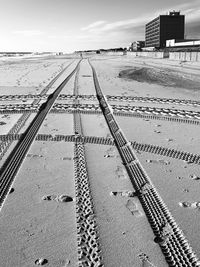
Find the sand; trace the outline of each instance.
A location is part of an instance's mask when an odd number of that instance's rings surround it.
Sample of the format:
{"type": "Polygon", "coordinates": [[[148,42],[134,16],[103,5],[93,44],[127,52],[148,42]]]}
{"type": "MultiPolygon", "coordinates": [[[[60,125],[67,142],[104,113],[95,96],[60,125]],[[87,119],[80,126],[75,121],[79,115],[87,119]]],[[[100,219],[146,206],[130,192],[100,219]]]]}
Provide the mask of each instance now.
{"type": "Polygon", "coordinates": [[[71,266],[75,266],[76,260],[76,231],[74,207],[74,202],[64,203],[53,201],[43,200],[43,196],[52,195],[60,196],[64,193],[74,198],[73,167],[72,163],[73,153],[73,145],[70,143],[47,143],[37,142],[30,150],[15,183],[13,184],[14,192],[9,195],[2,210],[1,219],[1,266],[35,266],[35,261],[39,258],[44,258],[48,260],[50,266],[64,266],[70,260],[71,266]]]}
{"type": "MultiPolygon", "coordinates": [[[[71,142],[35,141],[32,145],[20,169],[12,186],[14,190],[7,198],[1,211],[0,225],[1,229],[0,266],[5,267],[29,267],[36,266],[43,260],[44,266],[57,267],[78,267],[75,192],[74,146],[71,142]],[[62,195],[66,195],[68,199],[74,201],[64,202],[60,201],[62,195]]],[[[134,194],[134,189],[115,146],[111,146],[96,144],[85,144],[86,158],[91,195],[93,202],[102,260],[105,267],[142,267],[163,267],[168,266],[158,245],[154,241],[154,236],[144,211],[138,199],[134,194]]],[[[177,62],[166,59],[135,58],[126,56],[114,57],[94,55],[90,60],[96,69],[99,81],[104,94],[113,95],[170,98],[200,100],[200,92],[198,88],[200,84],[198,75],[200,64],[184,62],[177,62]],[[139,75],[135,78],[135,73],[138,69],[139,75]]],[[[188,164],[184,161],[144,152],[135,152],[150,178],[199,257],[199,209],[196,205],[199,200],[199,182],[200,175],[198,165],[188,164]]],[[[48,84],[63,68],[72,63],[46,94],[52,93],[55,89],[70,73],[76,65],[79,59],[70,57],[41,58],[11,59],[7,61],[0,60],[0,94],[39,94],[48,84]]],[[[128,140],[167,147],[199,154],[200,126],[173,122],[154,120],[147,120],[140,118],[116,116],[117,121],[128,140]]],[[[61,113],[49,113],[40,128],[39,134],[64,135],[74,135],[73,114],[61,113]]],[[[103,115],[81,114],[82,131],[85,136],[97,136],[107,138],[112,137],[103,115]]],[[[77,87],[80,95],[96,95],[92,77],[92,72],[87,60],[83,60],[80,66],[77,87]]],[[[117,101],[109,101],[115,105],[129,105],[170,108],[199,111],[199,107],[177,104],[148,103],[117,101]]],[[[21,114],[9,114],[9,117],[0,116],[0,121],[5,122],[0,125],[0,134],[6,134],[15,124],[21,114]]],[[[74,94],[75,75],[62,90],[62,94],[74,94]]],[[[20,133],[24,132],[35,115],[32,113],[20,133]]],[[[97,103],[97,100],[80,100],[81,104],[92,103],[97,103]]],[[[10,149],[1,162],[2,164],[17,142],[13,142],[10,149]]],[[[57,103],[73,103],[72,100],[58,100],[57,103]]],[[[9,103],[21,103],[10,99],[9,103]]],[[[6,102],[1,101],[1,105],[6,102]]]]}

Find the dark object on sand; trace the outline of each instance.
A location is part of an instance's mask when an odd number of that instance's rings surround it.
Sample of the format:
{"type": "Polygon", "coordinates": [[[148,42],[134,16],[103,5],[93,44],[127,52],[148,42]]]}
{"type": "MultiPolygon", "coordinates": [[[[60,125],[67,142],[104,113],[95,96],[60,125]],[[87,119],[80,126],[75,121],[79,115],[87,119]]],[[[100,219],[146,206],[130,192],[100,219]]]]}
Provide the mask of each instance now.
{"type": "Polygon", "coordinates": [[[9,194],[13,193],[14,192],[14,188],[11,188],[9,192],[9,194]]]}
{"type": "Polygon", "coordinates": [[[36,265],[44,265],[49,262],[48,261],[47,259],[39,258],[41,259],[37,259],[35,262],[36,265]]]}

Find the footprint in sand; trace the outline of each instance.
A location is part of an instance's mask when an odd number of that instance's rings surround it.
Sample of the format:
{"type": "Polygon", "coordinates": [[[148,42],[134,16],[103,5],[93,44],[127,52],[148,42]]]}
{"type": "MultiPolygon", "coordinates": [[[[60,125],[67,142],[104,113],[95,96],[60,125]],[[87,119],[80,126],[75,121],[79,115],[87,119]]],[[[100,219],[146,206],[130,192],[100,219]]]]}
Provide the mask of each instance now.
{"type": "Polygon", "coordinates": [[[157,266],[153,264],[150,260],[148,255],[144,253],[140,253],[138,256],[142,263],[142,267],[157,267],[157,266]]]}
{"type": "Polygon", "coordinates": [[[52,200],[56,200],[57,196],[55,195],[45,195],[47,196],[43,196],[42,199],[42,200],[46,200],[51,201],[52,200]]]}
{"type": "Polygon", "coordinates": [[[112,196],[116,196],[129,197],[133,197],[137,195],[136,192],[132,191],[111,191],[110,195],[112,196]]]}
{"type": "Polygon", "coordinates": [[[36,265],[42,265],[40,266],[47,264],[48,262],[48,260],[47,259],[39,258],[41,259],[37,259],[35,262],[36,265]]]}
{"type": "Polygon", "coordinates": [[[149,163],[155,163],[164,165],[168,165],[171,163],[169,161],[163,160],[162,159],[154,160],[147,159],[146,162],[149,163]]]}
{"type": "Polygon", "coordinates": [[[167,142],[172,142],[174,140],[171,138],[167,138],[167,140],[166,138],[167,142]]]}
{"type": "Polygon", "coordinates": [[[105,128],[105,124],[102,122],[101,121],[100,126],[101,128],[105,128]]]}
{"type": "Polygon", "coordinates": [[[111,148],[107,150],[105,155],[103,156],[106,158],[115,157],[115,150],[112,146],[111,148]]]}
{"type": "Polygon", "coordinates": [[[51,201],[54,200],[58,202],[72,202],[73,200],[73,198],[67,195],[59,195],[61,196],[53,195],[45,195],[47,196],[43,196],[42,199],[43,200],[51,201]]]}
{"type": "Polygon", "coordinates": [[[179,206],[184,208],[199,209],[200,209],[200,202],[190,202],[187,201],[183,202],[179,202],[179,206]]]}
{"type": "Polygon", "coordinates": [[[65,263],[66,264],[62,266],[65,267],[69,266],[70,262],[70,260],[68,258],[65,263]]]}
{"type": "Polygon", "coordinates": [[[190,179],[195,180],[200,180],[200,177],[194,174],[191,174],[189,177],[190,179]]]}
{"type": "Polygon", "coordinates": [[[124,168],[120,166],[117,166],[117,170],[115,172],[118,178],[121,179],[126,179],[127,177],[127,176],[126,172],[124,168]]]}
{"type": "Polygon", "coordinates": [[[142,216],[142,213],[138,208],[137,204],[133,201],[129,199],[126,204],[126,208],[130,211],[132,215],[139,217],[142,216]]]}
{"type": "Polygon", "coordinates": [[[9,192],[10,195],[12,193],[16,190],[12,187],[9,192]]]}
{"type": "Polygon", "coordinates": [[[106,138],[114,140],[113,139],[113,138],[111,134],[107,134],[106,137],[106,138]]]}
{"type": "Polygon", "coordinates": [[[72,158],[70,157],[65,157],[61,158],[61,160],[72,160],[72,158]]]}
{"type": "Polygon", "coordinates": [[[27,157],[30,158],[36,158],[41,157],[39,158],[43,157],[43,155],[33,154],[27,154],[27,157]]]}

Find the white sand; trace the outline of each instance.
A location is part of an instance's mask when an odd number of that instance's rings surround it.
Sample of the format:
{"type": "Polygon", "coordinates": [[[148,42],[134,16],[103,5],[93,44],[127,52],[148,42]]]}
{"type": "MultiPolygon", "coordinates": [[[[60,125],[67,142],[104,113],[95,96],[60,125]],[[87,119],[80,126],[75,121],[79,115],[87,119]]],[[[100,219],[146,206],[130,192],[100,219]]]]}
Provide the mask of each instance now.
{"type": "MultiPolygon", "coordinates": [[[[9,195],[4,205],[0,222],[2,243],[0,253],[2,266],[30,267],[35,266],[35,261],[42,256],[48,260],[48,266],[56,267],[71,266],[77,266],[77,239],[75,219],[75,202],[65,203],[42,200],[43,196],[49,194],[66,194],[75,197],[73,161],[73,144],[62,142],[42,142],[36,141],[32,146],[25,161],[18,174],[14,186],[15,191],[9,195]]],[[[110,191],[119,192],[126,190],[135,191],[114,147],[99,145],[86,144],[86,157],[89,174],[89,178],[99,234],[99,239],[104,265],[110,267],[116,266],[131,267],[162,267],[167,266],[158,244],[154,243],[154,236],[141,206],[136,197],[111,196],[110,191]],[[141,261],[142,253],[149,257],[149,261],[141,261]]],[[[199,256],[199,210],[180,207],[179,202],[187,201],[192,203],[199,200],[199,181],[192,179],[190,175],[200,176],[199,168],[193,164],[187,164],[182,161],[147,153],[136,154],[164,200],[196,252],[199,256]],[[167,166],[161,160],[170,162],[167,166]],[[153,160],[149,164],[148,159],[153,160]]],[[[96,69],[100,84],[104,93],[109,95],[144,96],[199,100],[200,91],[196,90],[176,88],[124,79],[118,77],[119,72],[130,67],[146,65],[153,68],[161,66],[166,69],[170,68],[178,73],[195,75],[194,79],[198,81],[197,74],[200,68],[198,64],[173,62],[164,59],[158,60],[140,58],[95,56],[92,61],[96,69]]],[[[156,120],[148,121],[131,117],[116,117],[127,138],[131,141],[160,145],[199,154],[200,130],[199,126],[156,120]]],[[[69,64],[73,59],[53,58],[55,59],[21,60],[0,64],[0,94],[38,94],[60,70],[69,64]]],[[[43,134],[60,134],[69,135],[73,134],[73,114],[48,114],[39,132],[43,134]]],[[[81,114],[84,135],[110,137],[109,130],[102,115],[91,115],[81,114]]],[[[92,70],[85,59],[81,64],[78,87],[79,94],[96,94],[92,79],[92,70]]],[[[170,107],[191,110],[199,110],[199,108],[180,105],[143,103],[145,106],[170,107]]],[[[59,79],[48,93],[51,93],[76,65],[78,58],[59,79]]],[[[73,94],[74,86],[74,76],[63,90],[61,94],[73,94]]],[[[18,115],[12,115],[12,122],[6,124],[4,132],[8,131],[14,124],[18,115]]],[[[20,132],[24,131],[29,124],[34,115],[31,118],[20,132]]],[[[88,100],[80,100],[80,103],[93,103],[88,100]]],[[[144,105],[134,102],[130,105],[144,105]]],[[[72,101],[61,101],[68,104],[72,101]]],[[[121,102],[113,101],[116,105],[121,102]]]]}
{"type": "Polygon", "coordinates": [[[22,114],[0,114],[0,134],[3,135],[8,133],[9,131],[15,124],[22,114]]]}
{"type": "Polygon", "coordinates": [[[31,148],[20,172],[17,176],[16,181],[13,186],[16,191],[9,195],[3,208],[0,224],[1,226],[1,266],[11,266],[22,267],[35,266],[35,261],[39,258],[46,258],[49,262],[48,266],[57,267],[62,267],[70,260],[70,266],[75,266],[77,254],[76,241],[75,210],[74,202],[64,203],[53,201],[41,200],[44,195],[59,195],[66,194],[74,198],[73,160],[73,144],[61,142],[53,143],[48,143],[36,142],[31,148]]]}
{"type": "Polygon", "coordinates": [[[145,216],[142,208],[136,197],[110,196],[111,191],[131,191],[133,188],[126,172],[121,162],[120,157],[114,147],[91,145],[86,145],[86,150],[87,162],[92,192],[96,213],[97,223],[99,227],[100,241],[105,267],[118,266],[124,266],[128,267],[135,266],[151,266],[147,261],[142,263],[139,257],[140,254],[145,253],[149,258],[150,263],[154,266],[167,266],[159,248],[153,240],[154,239],[152,231],[145,216]],[[112,157],[106,158],[103,156],[109,153],[112,157]],[[130,212],[134,209],[138,210],[134,215],[130,212]]]}
{"type": "Polygon", "coordinates": [[[83,131],[84,135],[89,136],[97,136],[106,137],[111,134],[109,130],[108,127],[104,118],[101,114],[97,115],[93,115],[83,114],[81,115],[81,119],[83,126],[83,131]]]}
{"type": "MultiPolygon", "coordinates": [[[[117,95],[145,96],[161,97],[170,98],[174,98],[191,99],[196,100],[200,99],[200,92],[196,91],[178,88],[169,87],[165,87],[154,84],[141,83],[136,81],[130,80],[125,80],[118,77],[120,71],[126,69],[127,65],[126,58],[121,57],[120,59],[118,58],[101,62],[102,61],[92,61],[96,69],[99,76],[100,85],[102,86],[104,94],[117,95]]],[[[134,58],[128,62],[128,68],[135,67],[134,58]]],[[[166,59],[162,59],[158,62],[164,63],[166,59]]],[[[146,60],[143,57],[142,60],[146,60]]]]}
{"type": "Polygon", "coordinates": [[[190,175],[195,175],[200,177],[199,165],[192,164],[188,164],[183,161],[178,160],[158,155],[142,152],[141,154],[137,154],[137,156],[141,162],[152,181],[173,215],[176,221],[188,239],[197,255],[200,257],[199,246],[199,209],[186,208],[180,207],[179,202],[183,202],[188,201],[192,203],[200,201],[199,192],[200,180],[193,180],[190,175]],[[152,163],[147,162],[148,160],[152,160],[152,163]],[[164,164],[163,161],[169,164],[167,165],[164,164]]]}
{"type": "Polygon", "coordinates": [[[135,141],[140,143],[144,143],[158,145],[165,147],[186,151],[199,154],[200,130],[200,126],[196,125],[192,125],[181,123],[171,122],[167,121],[153,120],[146,121],[146,119],[117,116],[116,119],[119,124],[123,130],[125,134],[130,141],[135,141]]]}
{"type": "Polygon", "coordinates": [[[71,114],[62,113],[60,114],[49,113],[44,121],[44,122],[39,131],[39,134],[51,134],[52,136],[59,135],[70,135],[74,134],[73,129],[73,115],[71,114]]]}

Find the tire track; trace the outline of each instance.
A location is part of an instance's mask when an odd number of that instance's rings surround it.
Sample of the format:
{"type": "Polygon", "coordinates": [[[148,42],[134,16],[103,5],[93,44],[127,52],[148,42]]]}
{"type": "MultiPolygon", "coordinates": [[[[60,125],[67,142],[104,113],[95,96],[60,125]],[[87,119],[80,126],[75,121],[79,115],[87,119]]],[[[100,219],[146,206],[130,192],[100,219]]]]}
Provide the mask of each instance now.
{"type": "Polygon", "coordinates": [[[0,208],[2,208],[4,202],[9,192],[16,175],[29,149],[35,138],[38,131],[46,116],[52,107],[54,102],[60,93],[63,88],[74,74],[76,72],[77,68],[80,63],[80,60],[76,67],[66,79],[59,85],[55,91],[51,94],[46,102],[42,104],[39,111],[28,128],[25,132],[22,137],[8,157],[3,165],[1,169],[0,182],[0,208]]]}
{"type": "MultiPolygon", "coordinates": [[[[9,134],[17,134],[22,128],[30,117],[32,113],[32,110],[29,109],[29,110],[20,117],[16,123],[10,130],[8,133],[9,134]]],[[[73,61],[69,64],[55,77],[54,78],[42,91],[40,95],[43,97],[56,81],[66,70],[74,61],[73,61]]],[[[11,145],[12,141],[11,140],[7,140],[7,142],[0,143],[0,160],[1,160],[8,150],[11,145]]],[[[31,105],[33,107],[37,106],[38,108],[33,112],[36,112],[36,110],[39,110],[39,103],[41,99],[40,97],[39,99],[35,99],[31,105]]],[[[8,113],[6,109],[4,110],[3,108],[3,113],[8,113]]],[[[13,113],[12,110],[11,113],[13,113]]],[[[1,114],[1,109],[0,112],[1,114]]],[[[20,111],[19,113],[21,113],[20,111]]]]}
{"type": "MultiPolygon", "coordinates": [[[[134,115],[140,113],[138,114],[151,115],[163,116],[172,117],[178,117],[183,118],[200,120],[200,112],[196,111],[180,110],[176,109],[156,108],[152,107],[136,106],[114,105],[110,105],[112,108],[114,112],[122,114],[125,113],[129,114],[129,113],[134,115]]],[[[95,104],[83,104],[77,103],[71,104],[55,103],[53,107],[53,110],[57,110],[57,111],[61,110],[65,111],[70,110],[100,110],[100,109],[99,105],[95,104]]],[[[23,111],[21,112],[28,111],[36,111],[38,110],[40,105],[36,104],[32,103],[34,104],[16,104],[0,105],[0,113],[4,113],[7,111],[23,111]]]]}
{"type": "Polygon", "coordinates": [[[182,231],[178,226],[165,203],[164,203],[162,199],[138,160],[134,152],[130,143],[126,138],[123,132],[115,120],[112,110],[101,90],[94,67],[89,62],[92,68],[94,81],[96,92],[101,108],[114,139],[119,152],[130,177],[132,183],[137,193],[139,199],[147,216],[149,222],[155,235],[154,241],[159,244],[162,251],[169,266],[184,267],[200,266],[200,262],[198,259],[189,243],[185,237],[182,231]]]}
{"type": "MultiPolygon", "coordinates": [[[[106,95],[107,100],[110,101],[122,101],[129,102],[129,101],[133,102],[150,103],[167,104],[186,105],[199,107],[200,105],[200,101],[191,100],[187,99],[179,99],[167,98],[147,97],[127,96],[118,96],[106,95]]],[[[44,99],[48,97],[48,96],[44,94],[46,93],[44,92],[38,95],[30,95],[32,94],[26,95],[4,95],[0,96],[0,101],[17,100],[31,99],[42,98],[44,99]]],[[[62,100],[75,99],[75,96],[77,99],[88,100],[96,100],[96,96],[94,95],[80,95],[74,96],[76,95],[71,95],[61,94],[58,99],[58,100],[62,100]]]]}
{"type": "MultiPolygon", "coordinates": [[[[177,159],[185,161],[189,163],[200,164],[200,155],[188,152],[177,150],[172,148],[172,149],[156,145],[151,144],[139,143],[135,141],[130,141],[131,144],[134,150],[144,152],[160,155],[177,159]]],[[[55,135],[55,136],[44,134],[38,134],[35,140],[38,141],[49,141],[58,142],[62,141],[69,142],[78,142],[94,144],[114,146],[115,144],[113,139],[112,138],[108,138],[93,136],[70,135],[55,135]]],[[[14,141],[19,140],[22,138],[23,134],[10,134],[8,135],[0,135],[0,139],[3,143],[4,142],[8,140],[14,141]]]]}
{"type": "MultiPolygon", "coordinates": [[[[200,125],[200,121],[196,119],[189,119],[185,118],[171,117],[159,115],[151,115],[141,114],[130,112],[116,112],[116,111],[112,113],[116,116],[129,117],[131,117],[152,120],[160,120],[174,122],[187,124],[200,125]]],[[[81,107],[71,107],[65,107],[63,108],[55,109],[51,109],[50,113],[70,113],[68,114],[78,113],[95,115],[102,114],[100,107],[91,108],[81,107]]],[[[0,114],[13,114],[24,113],[22,114],[30,113],[34,113],[38,112],[35,110],[30,111],[32,112],[25,110],[14,110],[16,111],[10,110],[12,111],[2,110],[4,111],[0,111],[0,114]]]]}
{"type": "MultiPolygon", "coordinates": [[[[85,154],[84,140],[81,118],[80,113],[73,113],[74,123],[74,130],[75,134],[74,139],[74,159],[75,181],[76,203],[76,215],[77,233],[78,255],[78,266],[80,267],[93,266],[98,267],[103,266],[101,257],[100,252],[100,248],[98,242],[98,236],[93,203],[91,194],[90,187],[89,179],[87,169],[87,164],[85,154]]],[[[79,68],[75,76],[74,90],[74,95],[78,97],[78,86],[79,68]]],[[[75,105],[79,105],[79,101],[76,97],[74,101],[75,105]]]]}

